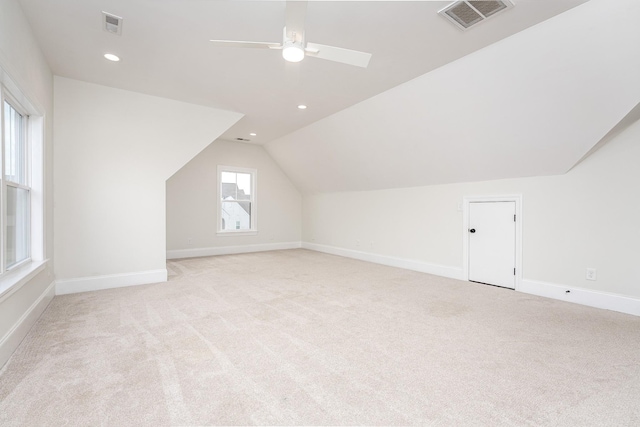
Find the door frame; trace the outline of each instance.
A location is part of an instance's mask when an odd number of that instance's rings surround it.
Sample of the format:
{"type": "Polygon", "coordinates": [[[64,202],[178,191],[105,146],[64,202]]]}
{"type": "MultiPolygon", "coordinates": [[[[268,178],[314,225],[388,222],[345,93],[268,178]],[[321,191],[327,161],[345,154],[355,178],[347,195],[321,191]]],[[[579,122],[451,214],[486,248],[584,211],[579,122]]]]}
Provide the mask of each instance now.
{"type": "Polygon", "coordinates": [[[522,264],[522,226],[523,222],[522,207],[522,194],[517,194],[513,195],[485,196],[463,196],[463,280],[469,281],[469,225],[469,215],[470,203],[475,202],[515,202],[516,221],[515,238],[515,266],[516,270],[515,279],[515,290],[518,291],[521,285],[523,275],[522,264]]]}

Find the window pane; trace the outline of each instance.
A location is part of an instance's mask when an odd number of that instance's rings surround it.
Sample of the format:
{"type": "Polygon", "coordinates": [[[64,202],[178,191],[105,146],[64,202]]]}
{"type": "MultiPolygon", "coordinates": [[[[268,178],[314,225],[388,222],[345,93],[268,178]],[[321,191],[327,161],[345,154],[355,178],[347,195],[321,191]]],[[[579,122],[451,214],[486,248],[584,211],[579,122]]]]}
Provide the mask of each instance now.
{"type": "Polygon", "coordinates": [[[230,201],[226,200],[222,202],[222,219],[221,230],[251,230],[251,201],[230,201]]]}
{"type": "Polygon", "coordinates": [[[221,174],[221,179],[223,183],[236,183],[236,173],[230,172],[224,172],[224,170],[221,174]]]}
{"type": "Polygon", "coordinates": [[[251,174],[243,173],[239,173],[221,172],[221,200],[251,200],[251,174]]]}
{"type": "Polygon", "coordinates": [[[5,101],[4,106],[5,144],[4,160],[5,162],[5,178],[9,181],[26,185],[26,164],[25,157],[26,153],[24,129],[23,122],[24,118],[9,103],[5,101]]]}
{"type": "Polygon", "coordinates": [[[243,192],[243,195],[248,199],[250,198],[251,192],[251,174],[245,173],[237,173],[237,181],[238,189],[243,192]]]}
{"type": "Polygon", "coordinates": [[[236,182],[237,180],[236,173],[226,172],[221,172],[221,200],[237,200],[237,186],[236,182]]]}
{"type": "Polygon", "coordinates": [[[6,265],[8,268],[30,257],[29,238],[29,198],[30,200],[29,190],[28,190],[7,185],[6,214],[6,265]]]}

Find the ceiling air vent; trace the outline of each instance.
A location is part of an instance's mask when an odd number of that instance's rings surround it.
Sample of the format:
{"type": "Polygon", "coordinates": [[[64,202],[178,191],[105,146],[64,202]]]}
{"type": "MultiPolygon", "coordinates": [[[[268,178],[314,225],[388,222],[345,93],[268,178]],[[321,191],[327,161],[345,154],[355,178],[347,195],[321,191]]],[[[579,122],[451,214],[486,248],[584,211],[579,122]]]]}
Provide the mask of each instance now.
{"type": "Polygon", "coordinates": [[[498,13],[515,6],[510,0],[482,0],[478,1],[466,0],[464,1],[458,1],[451,4],[438,12],[442,16],[446,18],[463,31],[477,24],[498,13]]]}
{"type": "Polygon", "coordinates": [[[102,13],[103,21],[103,30],[112,34],[121,35],[122,29],[122,24],[123,18],[103,11],[102,13]]]}

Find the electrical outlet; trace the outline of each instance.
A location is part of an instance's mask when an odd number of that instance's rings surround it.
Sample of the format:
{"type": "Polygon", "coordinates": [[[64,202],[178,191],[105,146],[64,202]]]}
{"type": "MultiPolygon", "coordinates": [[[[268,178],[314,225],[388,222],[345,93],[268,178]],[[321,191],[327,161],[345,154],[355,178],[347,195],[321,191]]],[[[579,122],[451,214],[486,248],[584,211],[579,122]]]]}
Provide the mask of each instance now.
{"type": "Polygon", "coordinates": [[[356,247],[360,247],[360,240],[356,240],[356,247]]]}
{"type": "Polygon", "coordinates": [[[190,245],[192,245],[192,238],[188,238],[187,240],[187,244],[190,245]]]}
{"type": "Polygon", "coordinates": [[[586,271],[586,280],[590,280],[595,281],[597,277],[596,270],[595,268],[587,268],[586,271]]]}

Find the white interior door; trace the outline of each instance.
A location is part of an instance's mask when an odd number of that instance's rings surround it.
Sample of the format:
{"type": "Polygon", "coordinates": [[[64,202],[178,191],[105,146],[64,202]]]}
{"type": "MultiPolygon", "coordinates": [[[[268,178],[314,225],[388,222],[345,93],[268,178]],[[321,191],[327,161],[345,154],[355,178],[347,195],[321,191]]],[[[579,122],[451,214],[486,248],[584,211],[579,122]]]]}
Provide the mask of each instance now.
{"type": "Polygon", "coordinates": [[[503,202],[469,202],[469,228],[468,232],[469,244],[469,280],[473,281],[515,289],[516,237],[515,217],[516,209],[515,202],[507,201],[503,202]]]}

